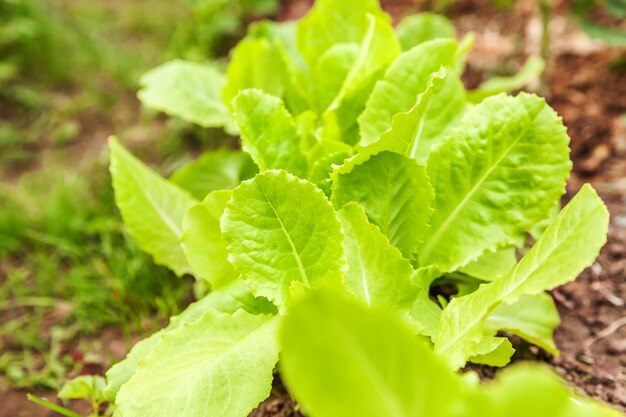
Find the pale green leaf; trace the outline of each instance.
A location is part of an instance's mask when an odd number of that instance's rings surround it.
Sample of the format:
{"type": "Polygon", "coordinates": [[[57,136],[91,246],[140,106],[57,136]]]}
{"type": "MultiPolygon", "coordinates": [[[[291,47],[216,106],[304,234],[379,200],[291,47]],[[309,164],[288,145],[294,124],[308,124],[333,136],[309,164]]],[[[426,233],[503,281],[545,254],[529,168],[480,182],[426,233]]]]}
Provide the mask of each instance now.
{"type": "Polygon", "coordinates": [[[355,162],[360,159],[367,158],[367,154],[373,154],[386,150],[397,152],[415,159],[421,164],[425,163],[434,145],[439,142],[448,129],[459,121],[465,108],[464,87],[456,74],[440,67],[440,70],[432,74],[423,92],[418,96],[416,104],[407,112],[394,114],[391,126],[387,131],[381,133],[380,138],[360,150],[355,162]]]}
{"type": "Polygon", "coordinates": [[[345,260],[343,255],[341,226],[335,212],[324,194],[311,183],[297,178],[283,171],[267,171],[243,183],[233,191],[233,195],[221,220],[222,234],[229,244],[229,260],[241,274],[256,295],[267,297],[282,308],[290,297],[289,292],[292,285],[297,282],[307,286],[330,280],[339,282],[345,268],[345,260]]]}
{"type": "Polygon", "coordinates": [[[107,384],[106,389],[107,397],[113,402],[123,384],[129,381],[135,372],[138,361],[142,359],[148,355],[152,349],[158,342],[166,330],[163,329],[137,342],[127,354],[126,358],[111,367],[106,373],[107,384]]]}
{"type": "MultiPolygon", "coordinates": [[[[288,22],[278,23],[267,21],[263,21],[250,26],[249,35],[270,40],[277,50],[283,70],[277,71],[276,77],[284,71],[287,75],[278,77],[283,90],[283,98],[287,107],[293,115],[312,109],[311,98],[307,94],[309,86],[309,69],[296,46],[296,22],[288,22]]],[[[261,71],[265,71],[262,59],[250,63],[250,65],[258,65],[261,71]]],[[[271,93],[268,88],[261,88],[271,93]]],[[[277,90],[273,95],[279,95],[277,90]]],[[[243,70],[246,70],[244,65],[243,70]]]]}
{"type": "Polygon", "coordinates": [[[492,252],[486,252],[477,259],[459,269],[459,272],[484,281],[492,281],[512,270],[517,262],[516,251],[516,247],[505,247],[492,252]]]}
{"type": "Polygon", "coordinates": [[[436,352],[446,359],[454,369],[463,366],[468,358],[473,356],[488,316],[504,303],[513,305],[521,296],[538,294],[574,279],[582,270],[593,262],[606,240],[608,225],[608,211],[591,186],[586,185],[562,211],[532,248],[522,259],[513,270],[506,275],[488,284],[481,285],[478,290],[469,295],[453,299],[443,311],[435,346],[436,352]]]}
{"type": "Polygon", "coordinates": [[[294,119],[284,106],[283,102],[278,98],[267,94],[259,90],[245,90],[238,94],[234,101],[235,119],[242,136],[242,147],[249,154],[262,171],[270,169],[284,169],[297,176],[304,177],[307,172],[307,162],[301,148],[301,142],[294,119]]]}
{"type": "Polygon", "coordinates": [[[561,120],[543,99],[523,93],[516,97],[500,95],[487,99],[467,113],[458,127],[453,128],[447,137],[429,156],[427,169],[435,194],[431,224],[418,251],[420,265],[435,265],[443,272],[453,271],[476,259],[484,253],[504,246],[515,245],[523,233],[548,216],[552,207],[560,198],[571,168],[567,134],[561,120]]]}
{"type": "Polygon", "coordinates": [[[490,400],[490,412],[481,415],[487,417],[622,417],[622,414],[606,405],[597,403],[585,398],[580,398],[560,379],[547,367],[541,367],[536,364],[524,363],[525,364],[514,365],[498,374],[494,382],[488,384],[483,392],[490,400]]]}
{"type": "Polygon", "coordinates": [[[310,154],[313,148],[317,146],[322,141],[317,137],[318,123],[318,117],[316,113],[311,110],[306,110],[294,117],[297,133],[301,140],[301,148],[307,156],[309,165],[315,162],[311,160],[310,154]]]}
{"type": "Polygon", "coordinates": [[[323,124],[318,133],[320,137],[331,140],[344,142],[352,147],[358,145],[360,137],[358,121],[358,115],[361,114],[368,99],[376,83],[382,74],[382,69],[380,72],[372,74],[365,82],[348,91],[343,97],[337,106],[322,115],[323,120],[323,124]]]}
{"type": "Polygon", "coordinates": [[[141,87],[138,96],[142,103],[147,107],[162,111],[170,115],[176,116],[186,121],[198,124],[203,127],[229,127],[231,123],[230,116],[221,99],[220,91],[225,82],[224,75],[212,66],[203,64],[174,60],[158,67],[144,74],[140,81],[141,87]]]}
{"type": "Polygon", "coordinates": [[[122,386],[116,398],[116,406],[123,417],[170,417],[174,416],[197,417],[246,417],[262,401],[269,396],[273,378],[273,370],[278,359],[277,327],[280,316],[253,315],[242,310],[230,314],[209,311],[193,323],[182,326],[163,335],[147,356],[138,362],[136,372],[128,382],[122,386]]]}
{"type": "Polygon", "coordinates": [[[471,362],[478,364],[482,364],[494,367],[503,367],[507,365],[515,351],[510,341],[504,337],[483,336],[478,344],[475,354],[470,359],[471,362]]]}
{"type": "Polygon", "coordinates": [[[530,296],[521,296],[518,301],[512,304],[503,304],[492,313],[488,317],[485,322],[485,328],[494,332],[499,331],[505,331],[515,334],[525,340],[539,347],[555,356],[559,354],[558,350],[553,341],[553,332],[560,323],[560,318],[557,309],[551,296],[546,293],[542,293],[530,296]]]}
{"type": "Polygon", "coordinates": [[[353,43],[360,44],[368,29],[369,24],[367,15],[369,14],[389,20],[388,16],[381,10],[377,0],[345,0],[341,1],[331,0],[318,0],[308,14],[297,23],[297,48],[302,54],[306,62],[311,66],[329,49],[335,45],[343,43],[353,43]]]}
{"type": "Polygon", "coordinates": [[[396,28],[397,35],[403,50],[406,51],[424,42],[440,38],[455,38],[455,30],[453,25],[445,16],[433,13],[417,13],[403,18],[398,24],[396,28]]]}
{"type": "Polygon", "coordinates": [[[461,405],[462,395],[461,380],[454,374],[435,356],[430,348],[418,341],[411,330],[396,316],[380,310],[371,310],[336,293],[315,291],[294,305],[284,320],[280,338],[283,349],[281,356],[281,371],[288,388],[309,415],[329,417],[357,416],[362,417],[389,417],[450,416],[461,405]]]}
{"type": "MultiPolygon", "coordinates": [[[[333,174],[334,180],[341,174],[348,173],[352,171],[354,167],[361,164],[369,159],[373,156],[384,151],[390,151],[413,157],[414,149],[418,147],[415,143],[419,143],[422,136],[423,128],[428,122],[424,119],[425,114],[424,110],[428,106],[434,90],[441,87],[442,80],[447,76],[447,72],[444,68],[440,68],[440,70],[432,74],[424,92],[420,94],[414,107],[408,113],[399,113],[393,116],[392,121],[392,125],[390,129],[382,133],[379,139],[365,146],[360,146],[356,154],[351,158],[346,160],[342,165],[337,168],[333,174]]],[[[461,96],[463,93],[463,88],[461,85],[461,96]]]]}
{"type": "MultiPolygon", "coordinates": [[[[438,39],[421,44],[410,50],[401,54],[390,66],[382,79],[378,81],[366,104],[365,109],[358,119],[361,133],[361,145],[366,145],[375,141],[385,131],[391,127],[392,118],[395,114],[409,111],[415,104],[419,95],[426,90],[432,73],[439,71],[442,66],[449,68],[455,68],[456,63],[457,43],[451,39],[438,39]]],[[[432,99],[441,113],[433,113],[428,119],[439,119],[437,126],[444,125],[455,118],[465,105],[464,100],[457,102],[450,89],[442,89],[441,94],[446,94],[445,98],[438,98],[436,93],[432,99]],[[450,108],[440,105],[445,102],[450,108]]]]}
{"type": "Polygon", "coordinates": [[[384,151],[376,155],[359,165],[354,166],[350,172],[337,174],[334,178],[333,183],[332,201],[338,208],[350,202],[356,202],[363,206],[371,222],[375,224],[403,254],[408,259],[412,259],[416,248],[427,226],[431,211],[430,205],[433,198],[433,191],[429,184],[424,168],[408,157],[396,153],[384,151]]]}
{"type": "Polygon", "coordinates": [[[420,288],[416,296],[409,314],[412,321],[415,325],[416,332],[428,337],[434,342],[437,332],[441,316],[442,310],[439,304],[430,299],[430,282],[435,278],[424,279],[423,275],[430,275],[422,269],[415,271],[413,282],[420,288]]]}
{"type": "Polygon", "coordinates": [[[181,238],[182,247],[189,263],[192,267],[196,277],[201,278],[210,283],[212,289],[216,289],[229,282],[238,278],[238,275],[228,260],[227,244],[221,236],[220,219],[232,194],[231,190],[212,191],[203,202],[190,208],[185,215],[183,223],[183,234],[181,238]]]}
{"type": "Polygon", "coordinates": [[[240,91],[247,89],[255,88],[278,97],[282,97],[285,91],[285,84],[284,80],[287,76],[287,71],[279,49],[273,41],[264,37],[246,38],[239,42],[232,51],[231,58],[227,71],[227,80],[221,92],[221,97],[226,106],[233,111],[233,101],[240,91]]]}
{"type": "MultiPolygon", "coordinates": [[[[560,201],[555,203],[550,211],[550,214],[544,219],[536,224],[528,231],[528,235],[534,240],[538,240],[545,230],[552,222],[557,216],[561,209],[561,205],[560,201]]],[[[521,247],[525,242],[521,242],[522,243],[516,246],[521,247]]]]}
{"type": "Polygon", "coordinates": [[[348,203],[339,212],[339,217],[342,223],[345,235],[344,246],[349,269],[344,276],[344,282],[347,289],[359,297],[369,306],[384,305],[394,309],[408,311],[416,297],[420,288],[412,283],[413,269],[409,261],[402,257],[400,251],[391,245],[388,240],[375,225],[369,223],[362,207],[355,203],[348,203]]]}
{"type": "Polygon", "coordinates": [[[321,189],[328,195],[330,195],[331,189],[331,175],[333,171],[333,166],[342,164],[345,159],[351,156],[353,152],[352,147],[345,143],[337,141],[323,139],[309,150],[307,155],[309,167],[307,178],[321,189]]]}
{"type": "Polygon", "coordinates": [[[353,43],[341,43],[332,46],[321,55],[316,61],[311,70],[309,89],[309,94],[312,98],[313,109],[320,115],[332,104],[334,98],[338,96],[346,78],[356,63],[359,53],[359,44],[353,43]]]}
{"type": "Polygon", "coordinates": [[[200,319],[207,312],[233,313],[241,308],[251,314],[275,314],[276,308],[266,299],[253,296],[247,286],[240,280],[235,280],[228,285],[210,293],[203,298],[191,304],[180,314],[171,318],[169,325],[164,329],[140,341],[131,349],[126,358],[109,369],[106,374],[107,384],[106,392],[109,398],[114,399],[120,388],[124,384],[134,375],[138,361],[147,356],[163,335],[184,325],[193,323],[200,319]]]}
{"type": "Polygon", "coordinates": [[[141,249],[153,256],[156,263],[164,265],[171,269],[179,276],[192,272],[187,261],[180,244],[182,229],[183,218],[188,208],[197,203],[195,199],[185,191],[158,175],[133,156],[120,144],[116,138],[111,138],[109,144],[111,159],[110,167],[116,202],[124,220],[126,227],[141,249]]]}
{"type": "Polygon", "coordinates": [[[468,57],[474,45],[476,36],[473,32],[468,32],[459,42],[456,58],[456,68],[458,73],[463,73],[465,69],[468,57]]]}
{"type": "Polygon", "coordinates": [[[484,82],[476,89],[467,92],[467,97],[469,101],[477,103],[488,97],[499,93],[513,91],[521,89],[532,80],[538,78],[544,70],[544,63],[542,59],[538,57],[529,57],[524,65],[516,74],[509,76],[493,77],[484,82]]]}
{"type": "Polygon", "coordinates": [[[210,191],[217,190],[222,190],[233,189],[242,181],[251,178],[257,173],[258,169],[254,163],[247,154],[240,151],[220,150],[204,153],[200,158],[186,165],[177,171],[171,176],[170,181],[182,188],[190,192],[196,199],[201,200],[205,198],[210,191]]]}
{"type": "MultiPolygon", "coordinates": [[[[280,332],[282,376],[290,391],[308,416],[342,417],[354,415],[369,417],[414,417],[419,416],[442,417],[456,416],[461,417],[619,417],[619,413],[611,408],[577,396],[546,367],[528,364],[517,364],[499,373],[494,380],[481,384],[471,373],[460,376],[447,369],[429,348],[420,343],[399,318],[384,311],[371,310],[344,295],[327,291],[313,291],[295,303],[285,318],[280,332]]],[[[504,338],[485,338],[483,349],[493,353],[487,359],[501,364],[507,361],[512,351],[510,343],[504,338]]]]}
{"type": "Polygon", "coordinates": [[[364,84],[368,83],[371,76],[386,68],[389,64],[395,60],[400,53],[400,46],[387,16],[382,17],[368,14],[368,28],[366,33],[360,44],[358,54],[354,64],[347,76],[338,95],[335,100],[331,105],[329,110],[333,110],[343,100],[345,96],[358,89],[364,84]]]}
{"type": "MultiPolygon", "coordinates": [[[[338,92],[330,104],[325,110],[324,117],[324,136],[330,138],[352,144],[356,144],[359,140],[357,118],[364,108],[366,102],[376,82],[383,74],[386,69],[400,53],[400,47],[394,31],[388,19],[368,15],[369,27],[359,47],[355,61],[344,78],[338,92]]],[[[328,78],[328,73],[324,75],[328,78]]]]}
{"type": "Polygon", "coordinates": [[[82,375],[66,382],[58,393],[58,397],[64,399],[80,399],[91,400],[102,403],[108,400],[105,393],[106,381],[102,376],[88,375],[82,375]]]}

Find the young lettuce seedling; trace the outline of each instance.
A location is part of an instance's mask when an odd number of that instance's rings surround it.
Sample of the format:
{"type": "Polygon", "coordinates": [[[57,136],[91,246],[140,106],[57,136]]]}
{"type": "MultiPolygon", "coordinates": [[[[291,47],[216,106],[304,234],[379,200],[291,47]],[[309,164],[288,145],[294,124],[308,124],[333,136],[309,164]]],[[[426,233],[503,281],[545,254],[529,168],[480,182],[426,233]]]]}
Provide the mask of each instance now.
{"type": "MultiPolygon", "coordinates": [[[[119,416],[244,417],[269,395],[278,358],[288,340],[277,335],[282,321],[289,320],[293,304],[319,286],[350,292],[367,306],[387,309],[412,335],[434,345],[434,353],[420,344],[415,354],[428,360],[437,354],[436,363],[397,369],[399,377],[423,382],[431,373],[419,369],[459,368],[469,361],[504,366],[514,352],[510,341],[496,334],[503,329],[556,353],[551,334],[559,319],[552,300],[544,291],[571,280],[594,260],[607,235],[608,212],[594,190],[586,185],[561,213],[554,214],[571,168],[567,135],[560,119],[543,99],[528,94],[491,96],[472,106],[458,76],[466,49],[447,37],[411,45],[409,31],[398,38],[376,1],[319,1],[307,16],[296,24],[259,23],[235,49],[225,77],[217,70],[175,61],[147,75],[140,96],[144,102],[205,126],[221,126],[240,133],[243,152],[210,153],[167,180],[158,176],[124,149],[116,139],[110,140],[111,168],[117,203],[131,234],[145,251],[180,275],[193,274],[209,292],[159,332],[135,345],[126,359],[107,371],[107,393],[119,416]],[[451,282],[459,292],[450,298],[429,296],[432,288],[440,282],[451,282]],[[538,242],[518,263],[515,254],[532,231],[538,242]]],[[[391,404],[393,413],[371,415],[431,415],[402,413],[391,404]]],[[[448,369],[450,384],[462,385],[448,369]]],[[[433,386],[433,398],[447,394],[433,386]]],[[[415,342],[404,347],[410,357],[415,342]]]]}

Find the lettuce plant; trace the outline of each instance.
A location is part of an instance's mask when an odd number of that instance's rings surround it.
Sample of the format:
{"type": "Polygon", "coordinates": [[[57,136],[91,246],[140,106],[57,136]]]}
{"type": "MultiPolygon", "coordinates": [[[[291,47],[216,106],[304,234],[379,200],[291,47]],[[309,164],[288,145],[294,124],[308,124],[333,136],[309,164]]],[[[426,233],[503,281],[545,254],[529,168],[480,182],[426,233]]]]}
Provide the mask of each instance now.
{"type": "Polygon", "coordinates": [[[517,364],[499,373],[494,381],[480,385],[473,374],[458,375],[452,372],[430,348],[415,338],[410,328],[393,314],[383,309],[370,309],[361,302],[336,292],[316,290],[297,302],[285,319],[279,336],[284,351],[281,357],[281,370],[289,388],[307,414],[316,416],[337,417],[356,415],[365,417],[414,416],[447,417],[507,417],[520,416],[553,417],[621,416],[618,412],[575,395],[548,369],[532,364],[517,364]]]}
{"type": "MultiPolygon", "coordinates": [[[[535,394],[531,387],[515,398],[508,382],[483,394],[475,384],[469,389],[454,372],[470,362],[504,366],[514,352],[511,342],[497,332],[504,330],[557,354],[551,335],[559,320],[554,304],[545,291],[571,280],[593,262],[606,237],[609,213],[593,189],[586,185],[560,213],[557,209],[571,167],[567,135],[560,119],[541,97],[498,94],[470,102],[459,77],[468,45],[446,37],[427,41],[419,30],[404,31],[400,39],[375,1],[319,1],[309,15],[295,24],[258,23],[234,51],[225,77],[216,68],[173,62],[146,75],[140,97],[147,104],[205,126],[222,126],[230,132],[239,132],[243,151],[208,153],[167,180],[150,170],[113,138],[110,143],[112,176],[116,199],[128,229],[145,251],[180,275],[193,274],[203,296],[161,331],[138,343],[123,361],[107,371],[107,394],[119,416],[244,417],[269,394],[283,348],[287,381],[312,416],[340,415],[330,408],[319,408],[304,386],[306,354],[296,346],[298,327],[308,339],[318,336],[330,358],[363,348],[363,370],[384,365],[360,336],[368,319],[379,333],[381,319],[367,308],[386,310],[401,354],[392,353],[396,378],[423,387],[435,372],[454,387],[455,404],[491,404],[498,389],[506,393],[503,407],[535,394]],[[345,311],[365,312],[352,329],[344,311],[332,322],[336,301],[320,301],[319,322],[304,300],[319,287],[352,294],[361,304],[345,311]],[[519,261],[517,254],[526,251],[527,235],[537,240],[519,261]],[[321,333],[346,334],[335,343],[321,333]],[[443,284],[454,287],[454,295],[436,289],[443,284]]],[[[370,383],[382,393],[377,415],[452,415],[450,411],[432,412],[435,403],[404,409],[393,396],[411,394],[399,385],[389,387],[376,380],[354,386],[365,396],[370,383]]],[[[568,407],[577,407],[558,383],[547,381],[568,407]]],[[[453,395],[437,384],[424,388],[434,399],[453,395]]],[[[592,407],[587,415],[604,415],[601,408],[592,407]]],[[[522,378],[544,371],[527,370],[522,378]]],[[[341,380],[347,384],[357,373],[341,380]]]]}

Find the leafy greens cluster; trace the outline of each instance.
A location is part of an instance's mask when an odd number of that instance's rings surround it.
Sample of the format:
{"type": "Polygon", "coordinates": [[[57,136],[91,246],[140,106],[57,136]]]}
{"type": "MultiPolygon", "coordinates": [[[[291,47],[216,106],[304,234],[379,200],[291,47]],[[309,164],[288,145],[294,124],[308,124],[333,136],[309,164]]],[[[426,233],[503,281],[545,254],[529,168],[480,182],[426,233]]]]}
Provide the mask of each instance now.
{"type": "Polygon", "coordinates": [[[594,416],[619,417],[619,412],[572,395],[562,381],[546,369],[535,364],[517,364],[497,374],[495,381],[479,385],[472,374],[459,375],[452,372],[431,349],[415,338],[410,328],[395,315],[380,309],[371,309],[338,293],[318,290],[312,292],[296,304],[285,319],[280,336],[283,352],[281,356],[281,369],[288,385],[304,410],[311,415],[333,417],[356,415],[368,417],[408,416],[507,417],[537,416],[580,417],[594,416]]]}
{"type": "Polygon", "coordinates": [[[551,334],[560,319],[546,290],[569,281],[593,262],[606,237],[609,213],[593,189],[586,185],[560,213],[557,209],[570,169],[568,138],[561,121],[544,100],[530,94],[496,94],[501,90],[519,87],[520,76],[472,94],[466,93],[459,76],[470,42],[457,43],[448,22],[432,15],[412,16],[394,28],[375,0],[318,1],[311,12],[296,24],[259,23],[235,49],[225,77],[216,68],[175,61],[147,73],[140,96],[145,104],[205,126],[219,126],[241,135],[242,151],[210,152],[166,180],[131,155],[115,138],[110,141],[112,175],[117,202],[129,231],[143,249],[179,275],[193,274],[208,292],[161,331],[138,343],[125,359],[107,372],[107,394],[119,416],[244,417],[269,394],[280,353],[289,387],[312,415],[421,416],[477,415],[474,408],[484,404],[496,416],[505,415],[529,397],[545,393],[533,385],[516,392],[512,387],[537,375],[562,411],[574,409],[581,415],[610,415],[608,409],[569,399],[569,393],[543,371],[525,370],[510,373],[483,392],[475,381],[453,374],[469,361],[504,366],[515,351],[508,339],[497,334],[502,329],[557,354],[551,334]],[[321,368],[350,402],[322,395],[321,368]],[[452,298],[434,290],[441,284],[452,284],[457,292],[452,298]],[[535,245],[517,262],[528,234],[536,239],[535,245]]]}

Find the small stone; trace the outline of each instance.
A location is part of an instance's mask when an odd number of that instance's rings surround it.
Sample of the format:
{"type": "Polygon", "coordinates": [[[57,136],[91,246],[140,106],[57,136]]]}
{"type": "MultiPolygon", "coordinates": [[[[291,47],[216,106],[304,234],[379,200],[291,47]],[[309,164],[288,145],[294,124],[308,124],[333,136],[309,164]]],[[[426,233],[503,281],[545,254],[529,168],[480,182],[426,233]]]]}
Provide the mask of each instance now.
{"type": "Polygon", "coordinates": [[[602,271],[602,267],[598,262],[594,262],[592,266],[591,265],[591,270],[594,275],[595,276],[597,277],[601,275],[602,271]]]}
{"type": "Polygon", "coordinates": [[[626,214],[623,214],[621,213],[614,216],[613,220],[613,224],[617,227],[622,228],[626,227],[626,214]]]}
{"type": "Polygon", "coordinates": [[[576,355],[576,359],[581,362],[589,365],[593,365],[595,362],[594,358],[591,357],[587,355],[580,353],[576,355]]]}

